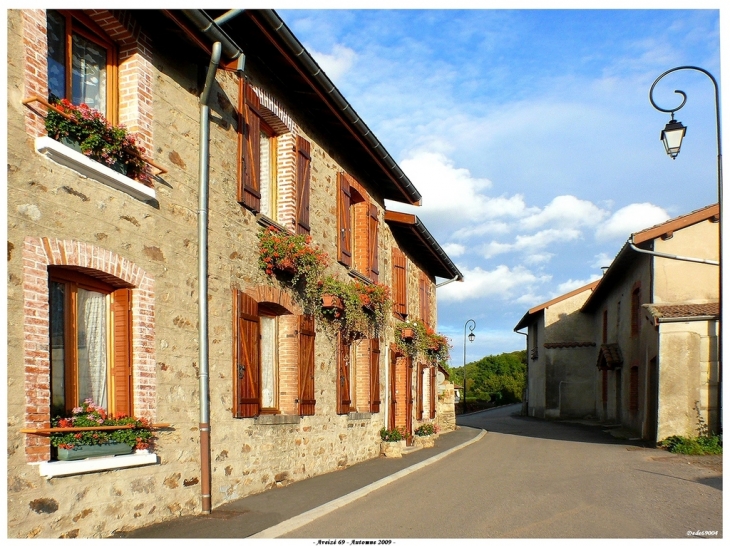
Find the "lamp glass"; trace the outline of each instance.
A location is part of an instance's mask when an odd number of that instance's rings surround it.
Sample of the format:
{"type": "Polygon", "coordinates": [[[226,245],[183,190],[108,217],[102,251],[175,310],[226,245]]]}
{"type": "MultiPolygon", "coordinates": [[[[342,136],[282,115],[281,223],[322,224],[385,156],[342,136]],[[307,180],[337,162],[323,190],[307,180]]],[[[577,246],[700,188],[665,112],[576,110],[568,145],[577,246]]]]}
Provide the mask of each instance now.
{"type": "Polygon", "coordinates": [[[672,119],[665,127],[661,134],[661,139],[665,147],[666,152],[674,159],[679,153],[681,146],[682,140],[686,132],[686,127],[680,122],[672,119]]]}
{"type": "Polygon", "coordinates": [[[476,336],[472,333],[470,333],[468,337],[469,341],[472,342],[474,341],[475,337],[476,336]]]}

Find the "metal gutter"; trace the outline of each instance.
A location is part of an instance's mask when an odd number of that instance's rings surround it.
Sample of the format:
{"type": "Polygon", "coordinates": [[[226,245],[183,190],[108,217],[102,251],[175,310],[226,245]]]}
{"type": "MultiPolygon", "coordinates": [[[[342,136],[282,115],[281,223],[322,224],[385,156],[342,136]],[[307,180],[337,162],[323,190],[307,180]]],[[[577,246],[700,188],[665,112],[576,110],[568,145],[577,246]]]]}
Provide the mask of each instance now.
{"type": "Polygon", "coordinates": [[[720,266],[720,262],[719,261],[675,255],[667,254],[655,251],[652,251],[639,248],[633,243],[633,234],[628,241],[629,247],[636,252],[646,254],[657,257],[697,263],[720,266]]]}
{"type": "Polygon", "coordinates": [[[258,11],[263,19],[280,38],[289,51],[302,65],[309,75],[330,100],[340,115],[344,117],[354,131],[370,148],[371,153],[379,159],[383,166],[411,204],[420,205],[422,197],[416,188],[383,146],[336,87],[285,24],[275,11],[270,9],[258,11]]]}

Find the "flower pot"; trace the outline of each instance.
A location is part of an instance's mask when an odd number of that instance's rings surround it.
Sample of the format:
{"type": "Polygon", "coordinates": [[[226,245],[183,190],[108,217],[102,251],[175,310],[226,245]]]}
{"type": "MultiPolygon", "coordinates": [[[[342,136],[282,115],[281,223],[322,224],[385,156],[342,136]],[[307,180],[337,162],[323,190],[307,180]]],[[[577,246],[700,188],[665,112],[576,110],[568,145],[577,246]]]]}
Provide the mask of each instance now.
{"type": "Polygon", "coordinates": [[[322,307],[325,309],[330,309],[343,310],[344,306],[342,301],[340,297],[332,294],[322,294],[322,307]]]}
{"type": "Polygon", "coordinates": [[[401,338],[406,341],[409,341],[413,339],[414,335],[414,329],[409,327],[401,329],[401,338]]]}
{"type": "Polygon", "coordinates": [[[380,453],[384,456],[390,458],[401,458],[403,449],[405,446],[405,440],[400,440],[402,441],[390,442],[382,441],[380,445],[380,453]]]}
{"type": "Polygon", "coordinates": [[[133,447],[124,443],[108,443],[99,445],[82,445],[76,446],[71,450],[62,448],[58,448],[58,459],[64,461],[70,461],[96,457],[100,457],[129,454],[132,453],[133,447]]]}
{"type": "Polygon", "coordinates": [[[424,448],[429,448],[434,446],[435,435],[428,435],[426,436],[417,436],[415,441],[417,445],[419,445],[424,448]]]}
{"type": "Polygon", "coordinates": [[[68,137],[63,136],[58,139],[59,142],[72,149],[82,154],[81,146],[79,142],[68,137]]]}

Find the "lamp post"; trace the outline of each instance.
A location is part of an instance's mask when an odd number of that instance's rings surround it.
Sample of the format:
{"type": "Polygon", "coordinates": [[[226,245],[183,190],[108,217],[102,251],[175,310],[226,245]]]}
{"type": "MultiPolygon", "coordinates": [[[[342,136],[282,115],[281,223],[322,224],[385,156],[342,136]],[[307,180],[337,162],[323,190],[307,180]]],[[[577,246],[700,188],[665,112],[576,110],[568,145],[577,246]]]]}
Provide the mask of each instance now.
{"type": "Polygon", "coordinates": [[[466,394],[467,390],[466,375],[466,351],[467,329],[467,325],[470,332],[468,336],[469,341],[473,342],[475,338],[473,331],[477,325],[473,319],[469,319],[465,324],[464,329],[464,349],[463,372],[464,377],[463,400],[463,414],[466,414],[466,394]]]}
{"type": "Polygon", "coordinates": [[[714,87],[717,151],[717,188],[719,211],[718,235],[719,247],[719,280],[718,294],[720,317],[718,324],[717,345],[718,357],[718,418],[720,433],[722,429],[722,297],[722,249],[723,191],[721,133],[718,84],[712,74],[705,69],[694,66],[679,66],[666,71],[655,80],[650,89],[649,99],[653,107],[657,110],[671,115],[670,121],[665,127],[660,136],[664,144],[666,152],[673,160],[679,154],[682,140],[686,132],[686,128],[679,122],[674,120],[674,113],[683,107],[687,99],[686,94],[680,90],[674,91],[683,97],[681,104],[674,109],[665,109],[658,106],[653,100],[653,91],[658,82],[668,74],[682,70],[691,70],[703,73],[711,80],[714,87]]]}

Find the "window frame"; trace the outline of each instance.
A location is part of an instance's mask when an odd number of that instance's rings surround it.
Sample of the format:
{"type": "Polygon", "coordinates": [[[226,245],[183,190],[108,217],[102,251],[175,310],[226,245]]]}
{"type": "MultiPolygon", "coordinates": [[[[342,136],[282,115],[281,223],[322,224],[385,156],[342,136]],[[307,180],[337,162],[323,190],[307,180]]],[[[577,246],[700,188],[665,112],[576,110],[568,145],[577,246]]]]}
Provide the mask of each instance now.
{"type": "Polygon", "coordinates": [[[48,26],[48,12],[55,12],[63,18],[65,23],[64,32],[64,76],[65,82],[64,97],[70,101],[73,99],[73,33],[78,35],[105,49],[107,53],[106,66],[106,90],[105,105],[106,111],[102,113],[109,122],[115,126],[118,122],[119,93],[118,88],[118,52],[116,44],[110,38],[94,21],[80,10],[55,9],[47,10],[46,22],[48,26]]]}
{"type": "MultiPolygon", "coordinates": [[[[64,371],[63,388],[64,410],[68,412],[82,403],[79,392],[78,333],[78,319],[77,298],[78,288],[104,294],[105,300],[107,361],[106,366],[107,400],[106,409],[109,414],[119,414],[133,415],[132,377],[131,290],[112,286],[91,276],[67,268],[51,267],[48,274],[49,290],[49,321],[52,321],[53,313],[51,295],[51,283],[63,283],[67,288],[64,292],[64,348],[63,365],[64,371]]],[[[50,371],[52,379],[54,365],[52,351],[53,326],[49,323],[49,349],[50,371]]],[[[50,391],[51,408],[53,403],[53,382],[51,378],[50,391]]],[[[98,405],[100,400],[94,400],[98,405]]]]}

